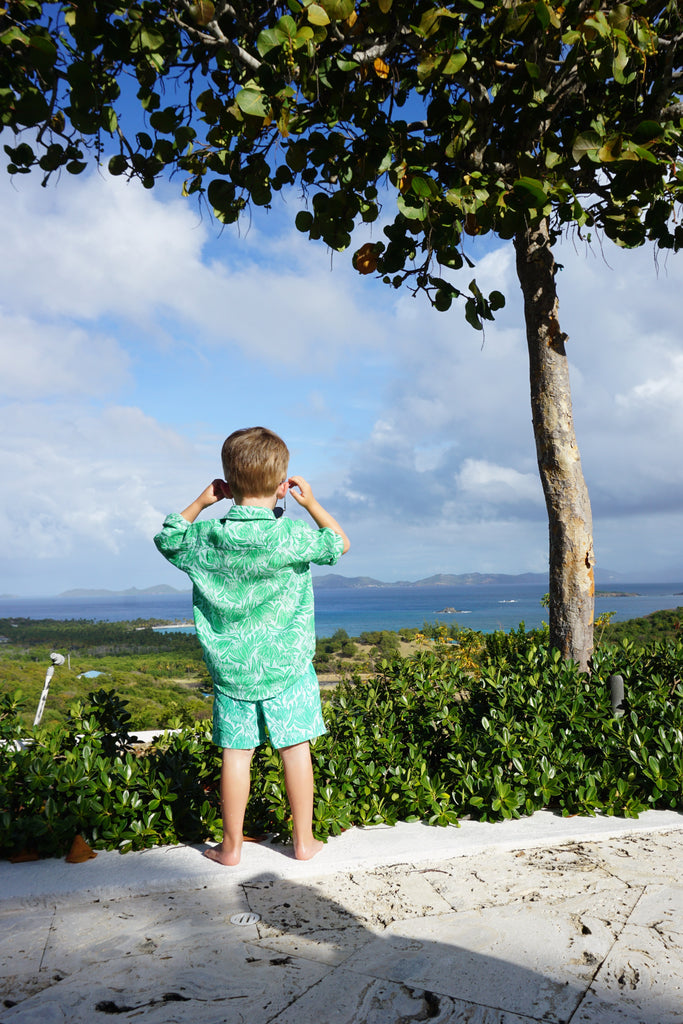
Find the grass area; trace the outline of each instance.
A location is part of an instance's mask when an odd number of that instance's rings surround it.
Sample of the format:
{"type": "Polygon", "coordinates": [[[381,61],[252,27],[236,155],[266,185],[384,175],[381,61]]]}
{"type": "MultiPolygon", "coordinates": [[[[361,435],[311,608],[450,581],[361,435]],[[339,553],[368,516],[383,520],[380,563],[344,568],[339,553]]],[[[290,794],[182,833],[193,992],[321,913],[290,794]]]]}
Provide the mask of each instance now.
{"type": "Polygon", "coordinates": [[[56,668],[51,682],[43,722],[47,724],[63,723],[72,702],[85,699],[90,692],[103,688],[114,691],[127,701],[135,729],[142,730],[186,724],[192,721],[210,718],[212,706],[212,683],[205,666],[197,640],[193,634],[155,632],[152,628],[154,621],[107,623],[100,622],[14,619],[0,621],[0,634],[10,641],[0,645],[0,693],[10,694],[21,691],[26,707],[21,717],[25,726],[32,723],[50,662],[50,652],[56,651],[66,656],[65,664],[56,668]],[[84,673],[100,672],[97,677],[89,678],[84,673]]]}
{"type": "MultiPolygon", "coordinates": [[[[16,618],[0,620],[0,635],[9,642],[0,644],[0,695],[21,692],[25,707],[20,716],[25,727],[32,724],[53,650],[66,656],[67,662],[55,670],[42,722],[55,725],[66,722],[69,705],[102,688],[113,691],[127,701],[133,728],[139,730],[179,726],[197,720],[209,720],[212,710],[212,686],[195,634],[156,631],[151,627],[162,624],[159,619],[110,623],[84,620],[36,620],[16,618]],[[85,677],[84,672],[101,672],[96,678],[85,677]]],[[[421,630],[369,631],[352,638],[343,630],[317,641],[314,661],[324,699],[341,681],[368,680],[383,662],[397,657],[412,658],[422,652],[441,648],[443,654],[456,659],[462,668],[476,669],[483,652],[491,653],[507,644],[508,633],[485,634],[438,622],[425,622],[421,630]]],[[[616,623],[598,622],[596,638],[601,644],[676,640],[682,636],[683,608],[655,612],[645,618],[616,623]]]]}

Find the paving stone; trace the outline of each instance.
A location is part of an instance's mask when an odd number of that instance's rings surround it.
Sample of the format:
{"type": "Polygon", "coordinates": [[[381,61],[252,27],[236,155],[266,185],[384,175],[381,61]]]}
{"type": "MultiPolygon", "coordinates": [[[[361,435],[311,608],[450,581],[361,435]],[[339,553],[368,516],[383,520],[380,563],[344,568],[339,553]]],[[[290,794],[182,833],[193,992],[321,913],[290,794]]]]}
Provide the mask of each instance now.
{"type": "Polygon", "coordinates": [[[517,904],[418,920],[405,920],[389,927],[384,937],[373,940],[345,965],[362,973],[513,1013],[551,1021],[567,1021],[622,929],[628,910],[618,895],[602,894],[589,908],[581,896],[549,905],[517,904]]]}
{"type": "Polygon", "coordinates": [[[61,910],[57,916],[47,944],[42,966],[44,970],[67,972],[86,965],[147,954],[163,958],[188,943],[195,945],[201,941],[217,946],[229,941],[257,938],[256,927],[236,929],[229,917],[248,908],[240,889],[235,889],[231,894],[201,890],[192,892],[104,901],[61,910]]]}
{"type": "Polygon", "coordinates": [[[376,933],[382,931],[392,922],[410,917],[420,917],[449,910],[449,906],[422,875],[410,871],[406,866],[358,875],[348,874],[319,878],[305,886],[295,883],[271,882],[245,886],[251,909],[260,914],[262,919],[258,926],[260,945],[294,955],[305,956],[330,964],[339,964],[376,933]]]}
{"type": "Polygon", "coordinates": [[[658,934],[666,946],[683,948],[683,883],[678,885],[651,885],[646,888],[629,918],[629,925],[651,929],[658,934]]]}
{"type": "Polygon", "coordinates": [[[0,914],[0,995],[4,985],[2,979],[19,974],[30,974],[39,971],[54,916],[54,909],[32,910],[22,914],[13,912],[0,914]]]}
{"type": "Polygon", "coordinates": [[[532,1024],[530,1018],[467,1002],[408,985],[364,977],[342,967],[328,974],[321,982],[272,1020],[268,1024],[302,1024],[302,1022],[315,1021],[319,1024],[411,1024],[428,1020],[433,1024],[532,1024]]]}
{"type": "Polygon", "coordinates": [[[237,943],[211,955],[201,946],[164,959],[153,957],[133,957],[123,965],[121,961],[99,965],[97,971],[86,968],[46,990],[0,1013],[1,1024],[84,1024],[113,1017],[118,1021],[134,1021],[138,1024],[235,1024],[269,1021],[322,978],[325,968],[309,960],[269,956],[247,944],[237,943]]]}
{"type": "Polygon", "coordinates": [[[609,871],[601,866],[594,851],[587,852],[581,844],[571,844],[561,848],[488,854],[474,858],[440,861],[419,870],[456,911],[503,905],[521,900],[529,902],[562,900],[569,895],[583,892],[589,894],[605,889],[623,888],[624,884],[609,871]]]}
{"type": "Polygon", "coordinates": [[[683,1024],[683,941],[673,946],[668,938],[650,928],[628,924],[623,930],[616,945],[603,964],[571,1024],[683,1024]]]}
{"type": "Polygon", "coordinates": [[[683,1024],[683,929],[680,912],[683,895],[683,830],[533,847],[509,853],[510,848],[427,862],[422,855],[370,871],[348,867],[314,874],[315,864],[298,864],[288,881],[270,870],[244,876],[219,868],[208,882],[155,868],[152,888],[138,879],[72,894],[49,904],[45,889],[37,903],[30,892],[0,913],[1,1024],[91,1024],[111,1016],[138,1024],[402,1024],[430,1020],[440,1024],[591,1024],[683,1024]],[[249,910],[263,914],[263,921],[242,928],[229,923],[233,914],[249,910]]]}
{"type": "Polygon", "coordinates": [[[683,878],[683,831],[678,831],[665,834],[637,834],[607,843],[593,843],[585,844],[587,851],[602,867],[630,884],[645,884],[669,882],[676,884],[683,878]]]}

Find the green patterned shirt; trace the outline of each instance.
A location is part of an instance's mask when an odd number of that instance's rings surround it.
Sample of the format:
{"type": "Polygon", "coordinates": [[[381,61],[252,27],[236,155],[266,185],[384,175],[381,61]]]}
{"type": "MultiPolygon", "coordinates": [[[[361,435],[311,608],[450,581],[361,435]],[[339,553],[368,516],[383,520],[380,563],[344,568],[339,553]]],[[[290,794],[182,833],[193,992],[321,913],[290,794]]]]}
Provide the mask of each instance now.
{"type": "Polygon", "coordinates": [[[315,649],[314,610],[310,563],[332,565],[337,562],[343,550],[343,538],[328,528],[314,530],[301,521],[275,517],[272,511],[263,507],[234,505],[225,518],[189,523],[179,514],[168,515],[161,531],[154,539],[158,549],[171,563],[188,574],[192,582],[195,627],[213,683],[235,698],[253,701],[272,697],[298,680],[310,665],[315,649]]]}

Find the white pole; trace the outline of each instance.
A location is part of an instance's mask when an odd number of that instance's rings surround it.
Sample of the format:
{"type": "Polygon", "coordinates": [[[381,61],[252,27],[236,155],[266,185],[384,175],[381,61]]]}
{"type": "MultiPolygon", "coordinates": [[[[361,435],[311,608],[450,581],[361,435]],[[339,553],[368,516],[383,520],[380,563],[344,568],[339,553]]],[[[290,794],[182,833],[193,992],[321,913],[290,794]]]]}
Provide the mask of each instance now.
{"type": "Polygon", "coordinates": [[[59,653],[54,652],[50,655],[52,663],[47,670],[44,685],[39,702],[34,722],[34,728],[39,725],[45,708],[50,682],[54,674],[55,666],[64,664],[65,658],[59,653]]]}

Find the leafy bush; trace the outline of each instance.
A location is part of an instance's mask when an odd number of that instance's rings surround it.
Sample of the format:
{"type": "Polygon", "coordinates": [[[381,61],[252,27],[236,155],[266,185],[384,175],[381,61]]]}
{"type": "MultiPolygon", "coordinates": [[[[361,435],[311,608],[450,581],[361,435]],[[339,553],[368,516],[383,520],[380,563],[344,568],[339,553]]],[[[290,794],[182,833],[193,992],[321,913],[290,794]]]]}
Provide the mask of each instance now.
{"type": "MultiPolygon", "coordinates": [[[[96,848],[128,850],[187,841],[196,842],[215,834],[220,812],[215,791],[219,768],[218,755],[207,729],[197,722],[196,730],[166,739],[165,745],[140,757],[133,753],[125,702],[101,689],[73,706],[66,726],[42,727],[22,736],[24,745],[16,750],[18,734],[9,714],[0,715],[0,787],[0,852],[4,857],[25,849],[46,856],[67,852],[75,836],[80,833],[96,848]]],[[[4,698],[0,710],[12,703],[15,716],[19,705],[4,698]]]]}
{"type": "MultiPolygon", "coordinates": [[[[565,815],[600,813],[633,817],[648,808],[683,809],[683,645],[680,641],[637,646],[627,640],[597,649],[591,678],[545,646],[543,631],[526,633],[521,629],[478,642],[476,672],[459,652],[438,645],[409,659],[384,660],[372,678],[344,680],[324,704],[328,733],[311,745],[316,779],[315,829],[322,838],[351,826],[420,819],[435,825],[455,824],[465,816],[490,821],[530,814],[546,807],[565,815]],[[616,672],[625,678],[625,714],[613,717],[607,679],[616,672]]],[[[201,723],[163,739],[143,755],[132,753],[126,702],[102,689],[72,708],[67,724],[20,735],[18,697],[0,698],[0,852],[5,856],[25,847],[47,855],[63,853],[78,832],[97,848],[139,849],[150,845],[200,841],[221,836],[219,801],[220,751],[212,745],[208,725],[201,723]]],[[[245,828],[248,834],[289,834],[289,816],[279,755],[266,743],[254,756],[253,783],[245,828]]]]}
{"type": "Polygon", "coordinates": [[[605,631],[605,638],[610,642],[620,642],[625,639],[644,644],[657,640],[663,641],[670,640],[675,642],[683,638],[683,606],[675,609],[665,609],[654,612],[644,617],[620,622],[608,622],[605,631]]]}

